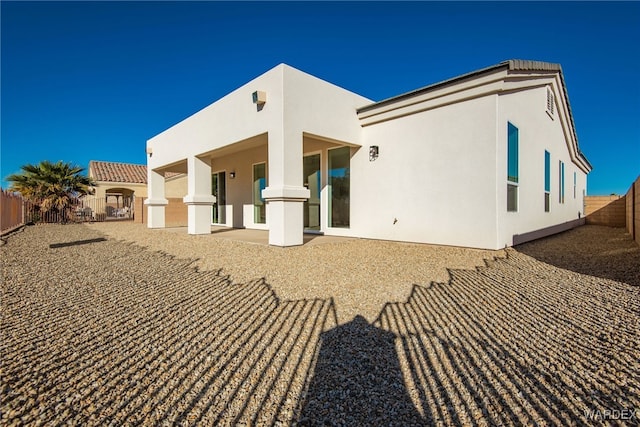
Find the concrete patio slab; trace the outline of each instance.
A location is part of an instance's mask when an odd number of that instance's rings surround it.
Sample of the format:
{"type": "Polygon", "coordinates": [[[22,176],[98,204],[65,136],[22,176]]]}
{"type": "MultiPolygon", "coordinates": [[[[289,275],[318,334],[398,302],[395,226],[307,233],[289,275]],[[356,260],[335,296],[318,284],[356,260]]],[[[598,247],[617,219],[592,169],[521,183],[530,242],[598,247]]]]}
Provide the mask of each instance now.
{"type": "MultiPolygon", "coordinates": [[[[259,244],[264,245],[269,245],[268,238],[268,230],[245,229],[216,226],[211,226],[211,235],[213,238],[228,239],[242,242],[259,244]]],[[[305,233],[303,236],[303,245],[314,245],[332,243],[338,243],[350,241],[356,239],[351,237],[329,236],[312,233],[305,233]]],[[[161,229],[153,229],[156,230],[163,230],[175,233],[183,234],[187,234],[187,226],[182,227],[173,227],[161,229]]]]}

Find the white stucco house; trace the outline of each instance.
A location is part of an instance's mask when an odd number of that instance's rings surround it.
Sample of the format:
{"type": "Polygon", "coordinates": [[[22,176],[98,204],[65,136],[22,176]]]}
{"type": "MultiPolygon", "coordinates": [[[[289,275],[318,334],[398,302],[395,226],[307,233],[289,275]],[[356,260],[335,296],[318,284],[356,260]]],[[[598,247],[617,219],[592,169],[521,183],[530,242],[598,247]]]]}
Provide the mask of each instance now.
{"type": "Polygon", "coordinates": [[[282,63],[148,141],[148,227],[164,227],[165,172],[187,173],[188,233],[209,234],[212,223],[233,227],[269,230],[269,243],[278,246],[302,245],[304,232],[355,237],[497,249],[575,226],[582,215],[586,181],[592,166],[580,151],[561,67],[557,64],[534,61],[510,60],[378,102],[372,101],[282,63]]]}

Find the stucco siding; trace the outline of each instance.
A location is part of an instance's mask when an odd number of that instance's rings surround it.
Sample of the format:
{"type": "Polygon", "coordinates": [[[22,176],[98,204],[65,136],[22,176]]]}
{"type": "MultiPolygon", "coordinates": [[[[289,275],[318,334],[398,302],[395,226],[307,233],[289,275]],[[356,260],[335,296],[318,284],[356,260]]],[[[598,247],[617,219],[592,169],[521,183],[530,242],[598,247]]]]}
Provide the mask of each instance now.
{"type": "Polygon", "coordinates": [[[282,80],[283,68],[279,66],[269,71],[161,133],[148,141],[148,146],[154,152],[147,162],[152,169],[168,165],[191,156],[196,156],[224,146],[238,142],[269,131],[274,132],[282,126],[283,97],[282,80]],[[260,111],[252,101],[252,93],[258,90],[267,92],[267,102],[260,111]]]}
{"type": "Polygon", "coordinates": [[[497,142],[497,191],[498,247],[511,246],[515,235],[519,235],[578,219],[584,215],[584,204],[583,195],[586,190],[586,175],[571,159],[567,140],[557,108],[552,118],[546,111],[546,86],[500,95],[498,101],[497,142]],[[519,138],[519,162],[518,207],[517,212],[507,212],[507,123],[511,123],[518,128],[519,138]],[[550,153],[550,205],[549,212],[545,212],[544,200],[545,188],[545,150],[550,153]],[[564,162],[564,204],[560,200],[560,161],[564,162]],[[574,192],[574,171],[576,175],[576,187],[574,192]]]}
{"type": "MultiPolygon", "coordinates": [[[[267,162],[267,144],[261,146],[220,157],[216,157],[212,159],[211,166],[212,173],[222,172],[226,172],[226,207],[227,216],[225,225],[240,228],[247,228],[266,229],[266,224],[255,224],[253,216],[253,201],[252,197],[253,183],[253,165],[257,163],[267,162]],[[235,171],[235,179],[230,179],[230,173],[235,171]]],[[[267,165],[267,177],[268,175],[268,163],[267,165]]]]}
{"type": "Polygon", "coordinates": [[[154,151],[148,162],[153,169],[167,165],[191,156],[198,156],[211,151],[267,132],[271,138],[294,138],[302,142],[302,131],[355,144],[359,143],[361,131],[355,109],[372,101],[288,66],[281,64],[149,140],[147,145],[154,151]],[[266,103],[260,108],[252,102],[252,94],[256,91],[266,92],[266,103]]]}
{"type": "Polygon", "coordinates": [[[495,246],[495,127],[495,95],[453,104],[364,127],[365,146],[355,152],[352,159],[351,203],[352,233],[361,237],[487,248],[495,246]],[[379,158],[369,162],[369,145],[379,146],[379,158]]]}
{"type": "Polygon", "coordinates": [[[361,144],[362,130],[357,115],[357,108],[371,103],[371,100],[305,73],[287,66],[284,67],[284,93],[285,107],[283,117],[283,126],[298,136],[303,132],[322,137],[330,138],[338,141],[355,144],[361,144]]]}

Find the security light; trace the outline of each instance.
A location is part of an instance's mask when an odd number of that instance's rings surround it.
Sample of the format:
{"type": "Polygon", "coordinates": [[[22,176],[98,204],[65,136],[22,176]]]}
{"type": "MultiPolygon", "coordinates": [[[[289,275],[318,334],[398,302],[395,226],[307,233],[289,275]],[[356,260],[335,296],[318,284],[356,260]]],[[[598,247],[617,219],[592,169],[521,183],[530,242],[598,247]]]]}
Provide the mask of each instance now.
{"type": "Polygon", "coordinates": [[[252,95],[253,103],[256,104],[261,105],[266,103],[266,92],[262,91],[254,91],[252,95]]]}
{"type": "Polygon", "coordinates": [[[370,161],[374,161],[378,158],[379,152],[379,147],[377,146],[370,146],[369,149],[369,159],[370,161]]]}

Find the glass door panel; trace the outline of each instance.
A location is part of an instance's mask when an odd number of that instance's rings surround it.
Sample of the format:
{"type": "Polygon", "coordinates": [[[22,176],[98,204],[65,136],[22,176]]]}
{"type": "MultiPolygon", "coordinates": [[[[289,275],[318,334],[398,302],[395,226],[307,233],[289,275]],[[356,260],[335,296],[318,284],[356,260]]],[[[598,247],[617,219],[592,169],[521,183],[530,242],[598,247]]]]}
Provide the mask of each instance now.
{"type": "Polygon", "coordinates": [[[216,201],[213,206],[212,213],[212,223],[217,224],[226,224],[226,172],[219,172],[212,175],[212,194],[216,197],[216,201]]]}
{"type": "Polygon", "coordinates": [[[320,153],[303,157],[303,185],[310,190],[310,198],[304,202],[304,225],[305,229],[314,230],[320,230],[320,196],[321,186],[320,163],[320,153]]]}
{"type": "Polygon", "coordinates": [[[262,190],[266,188],[266,164],[263,163],[253,165],[253,194],[254,216],[254,223],[259,224],[266,224],[266,206],[265,201],[262,197],[262,190]]]}
{"type": "Polygon", "coordinates": [[[350,224],[350,147],[341,147],[328,151],[329,187],[329,226],[336,227],[348,228],[350,224]]]}

